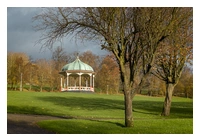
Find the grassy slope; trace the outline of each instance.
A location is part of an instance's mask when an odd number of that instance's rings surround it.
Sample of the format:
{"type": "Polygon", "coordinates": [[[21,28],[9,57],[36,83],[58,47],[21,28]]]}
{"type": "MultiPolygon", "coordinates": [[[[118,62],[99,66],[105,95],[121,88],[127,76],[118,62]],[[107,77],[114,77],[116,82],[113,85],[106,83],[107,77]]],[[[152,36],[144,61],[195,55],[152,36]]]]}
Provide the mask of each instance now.
{"type": "Polygon", "coordinates": [[[35,114],[49,115],[56,116],[70,116],[76,118],[78,117],[80,119],[72,119],[68,120],[64,119],[60,120],[55,120],[43,121],[38,123],[40,126],[58,133],[102,133],[144,133],[142,134],[151,133],[192,133],[193,121],[193,101],[189,99],[174,97],[172,103],[171,113],[170,117],[164,117],[160,116],[164,99],[163,97],[156,97],[136,96],[133,102],[134,128],[124,128],[124,110],[123,95],[103,95],[93,94],[71,93],[51,93],[29,92],[18,92],[8,91],[7,100],[7,112],[12,113],[35,114]],[[103,120],[99,120],[99,118],[104,118],[103,120]]]}

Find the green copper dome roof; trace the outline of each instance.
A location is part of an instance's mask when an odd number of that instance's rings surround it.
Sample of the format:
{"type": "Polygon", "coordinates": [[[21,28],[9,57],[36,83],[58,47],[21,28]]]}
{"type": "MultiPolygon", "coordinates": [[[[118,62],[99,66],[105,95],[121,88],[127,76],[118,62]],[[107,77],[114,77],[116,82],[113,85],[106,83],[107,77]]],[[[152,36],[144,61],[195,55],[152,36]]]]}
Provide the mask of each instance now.
{"type": "Polygon", "coordinates": [[[74,62],[67,64],[64,66],[63,67],[61,71],[66,71],[71,70],[69,71],[73,70],[77,70],[90,71],[94,71],[92,67],[87,64],[82,62],[83,61],[79,61],[81,60],[77,57],[77,58],[74,62]]]}

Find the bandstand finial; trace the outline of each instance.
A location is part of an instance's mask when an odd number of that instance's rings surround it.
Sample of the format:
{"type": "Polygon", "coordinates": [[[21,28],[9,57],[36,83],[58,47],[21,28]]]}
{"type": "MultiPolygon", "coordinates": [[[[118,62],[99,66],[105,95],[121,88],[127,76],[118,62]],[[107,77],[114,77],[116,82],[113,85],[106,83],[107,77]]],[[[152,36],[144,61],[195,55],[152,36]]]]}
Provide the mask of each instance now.
{"type": "Polygon", "coordinates": [[[79,53],[77,51],[77,59],[79,59],[79,53]]]}

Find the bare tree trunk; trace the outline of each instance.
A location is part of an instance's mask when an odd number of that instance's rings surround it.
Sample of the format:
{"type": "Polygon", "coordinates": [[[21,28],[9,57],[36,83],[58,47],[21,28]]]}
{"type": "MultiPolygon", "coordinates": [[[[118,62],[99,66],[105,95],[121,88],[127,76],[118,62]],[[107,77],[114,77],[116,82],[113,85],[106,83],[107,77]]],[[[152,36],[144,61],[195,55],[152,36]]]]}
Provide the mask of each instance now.
{"type": "Polygon", "coordinates": [[[29,86],[29,91],[31,91],[32,87],[31,82],[29,86]]]}
{"type": "Polygon", "coordinates": [[[43,89],[41,84],[40,88],[40,92],[42,92],[42,88],[43,89]]]}
{"type": "Polygon", "coordinates": [[[185,97],[188,98],[188,93],[185,87],[184,94],[185,92],[185,97]]]}
{"type": "Polygon", "coordinates": [[[133,121],[132,106],[132,97],[129,91],[124,91],[124,97],[125,111],[125,126],[128,127],[132,127],[133,125],[133,121]]]}
{"type": "Polygon", "coordinates": [[[166,87],[166,95],[164,103],[163,110],[161,115],[164,116],[169,116],[170,114],[171,103],[172,95],[175,85],[171,83],[168,83],[166,87]]]}
{"type": "Polygon", "coordinates": [[[133,120],[132,105],[132,99],[133,99],[131,94],[131,90],[130,90],[131,88],[129,87],[127,75],[129,73],[126,73],[125,67],[121,61],[120,63],[121,77],[123,89],[124,97],[125,114],[125,126],[128,127],[132,127],[133,125],[133,120]]]}
{"type": "Polygon", "coordinates": [[[11,87],[12,91],[14,89],[13,82],[12,80],[11,87]]]}
{"type": "MultiPolygon", "coordinates": [[[[31,91],[32,85],[31,74],[29,77],[29,85],[30,83],[29,87],[29,91],[31,91]]],[[[32,69],[31,67],[31,71],[32,73],[32,69]]]]}

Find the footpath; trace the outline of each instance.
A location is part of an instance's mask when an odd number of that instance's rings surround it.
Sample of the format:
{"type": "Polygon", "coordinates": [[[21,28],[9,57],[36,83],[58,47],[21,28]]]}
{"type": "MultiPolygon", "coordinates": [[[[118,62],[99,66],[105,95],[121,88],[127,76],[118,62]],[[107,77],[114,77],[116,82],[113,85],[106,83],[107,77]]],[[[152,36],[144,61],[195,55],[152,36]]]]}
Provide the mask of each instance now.
{"type": "Polygon", "coordinates": [[[53,133],[48,131],[41,128],[36,124],[38,121],[54,119],[60,119],[57,117],[48,116],[38,115],[34,115],[18,114],[9,114],[8,112],[7,117],[7,134],[55,134],[53,133]]]}

